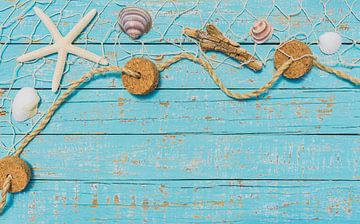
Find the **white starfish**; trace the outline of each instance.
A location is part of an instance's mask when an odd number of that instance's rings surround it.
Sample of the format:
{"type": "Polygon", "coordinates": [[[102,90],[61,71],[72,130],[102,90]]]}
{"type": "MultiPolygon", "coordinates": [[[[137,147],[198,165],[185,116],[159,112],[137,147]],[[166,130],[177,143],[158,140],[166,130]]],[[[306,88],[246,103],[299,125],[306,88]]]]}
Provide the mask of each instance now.
{"type": "Polygon", "coordinates": [[[19,62],[25,62],[53,54],[58,52],[57,62],[53,78],[52,85],[52,91],[55,92],[58,90],[63,75],[68,54],[70,53],[102,65],[108,65],[109,63],[106,59],[99,56],[93,53],[78,47],[74,46],[72,43],[78,36],[87,26],[91,21],[97,13],[95,9],[91,10],[86,16],[82,18],[70,32],[64,37],[61,34],[55,25],[47,15],[38,7],[34,7],[34,11],[45,25],[51,34],[55,42],[54,44],[34,51],[23,55],[16,59],[19,62]]]}

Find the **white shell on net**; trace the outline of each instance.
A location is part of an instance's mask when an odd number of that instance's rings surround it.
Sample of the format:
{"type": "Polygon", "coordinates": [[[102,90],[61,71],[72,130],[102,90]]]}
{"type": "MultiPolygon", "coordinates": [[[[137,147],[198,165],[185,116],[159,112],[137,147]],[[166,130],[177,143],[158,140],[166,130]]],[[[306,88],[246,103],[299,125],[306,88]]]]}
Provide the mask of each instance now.
{"type": "Polygon", "coordinates": [[[322,52],[326,54],[332,54],[336,53],[339,49],[342,43],[342,39],[340,35],[338,33],[334,32],[326,32],[319,37],[319,47],[322,52]]]}
{"type": "Polygon", "coordinates": [[[119,14],[119,22],[118,20],[119,25],[123,31],[133,39],[137,39],[143,35],[144,34],[149,32],[152,26],[152,19],[150,14],[145,10],[141,8],[135,7],[127,7],[123,9],[122,9],[119,14]]]}
{"type": "Polygon", "coordinates": [[[20,90],[19,90],[14,99],[12,105],[12,115],[14,120],[18,122],[22,122],[27,120],[33,117],[37,114],[38,109],[38,105],[40,101],[40,97],[38,96],[37,92],[34,88],[30,87],[25,87],[20,90]]]}

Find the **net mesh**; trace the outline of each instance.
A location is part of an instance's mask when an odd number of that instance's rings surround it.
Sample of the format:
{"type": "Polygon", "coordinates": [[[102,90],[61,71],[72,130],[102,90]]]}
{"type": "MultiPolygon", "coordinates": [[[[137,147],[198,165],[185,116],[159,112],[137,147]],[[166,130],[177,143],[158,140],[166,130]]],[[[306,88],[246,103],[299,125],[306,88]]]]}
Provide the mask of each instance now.
{"type": "MultiPolygon", "coordinates": [[[[292,1],[285,0],[273,1],[267,0],[207,1],[160,1],[156,0],[136,1],[76,1],[72,0],[62,1],[16,0],[18,1],[0,1],[0,16],[1,20],[0,31],[0,101],[0,129],[2,133],[0,139],[0,148],[9,154],[13,152],[16,146],[22,139],[23,134],[31,131],[41,119],[48,109],[44,106],[40,108],[37,116],[23,123],[17,123],[11,119],[11,103],[16,93],[21,87],[30,86],[40,89],[49,89],[57,57],[51,56],[23,64],[16,63],[16,58],[24,53],[53,43],[52,37],[32,9],[35,5],[45,11],[58,27],[62,34],[66,34],[92,7],[98,9],[98,15],[76,42],[81,47],[105,56],[110,59],[112,64],[122,65],[133,56],[144,56],[155,60],[161,58],[185,52],[189,52],[205,58],[216,68],[227,65],[240,70],[244,66],[226,57],[213,57],[201,51],[196,42],[186,38],[182,33],[184,27],[204,28],[207,23],[214,23],[230,38],[243,44],[265,64],[272,59],[274,50],[279,43],[295,38],[310,44],[317,44],[318,35],[327,31],[337,31],[343,38],[344,43],[341,49],[337,54],[330,56],[318,54],[319,60],[326,60],[327,64],[354,68],[360,66],[359,47],[359,35],[358,27],[360,20],[360,1],[345,0],[325,1],[302,0],[292,1]],[[138,40],[133,41],[121,31],[117,23],[117,15],[120,10],[129,5],[141,7],[149,11],[154,21],[154,26],[150,33],[138,40]],[[274,36],[267,44],[260,46],[253,43],[249,35],[249,30],[254,21],[266,17],[274,27],[274,36]],[[162,45],[158,51],[151,50],[152,44],[162,45]]],[[[98,65],[76,57],[69,56],[65,77],[60,88],[66,88],[72,80],[78,79],[81,75],[70,71],[89,71],[98,65]]],[[[52,102],[59,96],[55,94],[41,96],[43,101],[52,102]]]]}

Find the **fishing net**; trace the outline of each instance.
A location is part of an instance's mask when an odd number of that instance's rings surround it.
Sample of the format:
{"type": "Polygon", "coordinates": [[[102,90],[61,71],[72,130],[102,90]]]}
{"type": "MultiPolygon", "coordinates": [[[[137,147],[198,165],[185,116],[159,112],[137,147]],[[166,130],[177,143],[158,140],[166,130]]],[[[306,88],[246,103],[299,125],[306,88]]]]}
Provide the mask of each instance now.
{"type": "MultiPolygon", "coordinates": [[[[256,55],[266,66],[266,71],[273,71],[273,54],[278,44],[291,39],[298,39],[310,45],[320,61],[324,61],[329,65],[342,67],[346,71],[360,66],[359,38],[360,34],[358,29],[360,20],[360,10],[360,1],[345,0],[323,1],[303,0],[293,1],[283,0],[275,1],[265,0],[181,1],[161,1],[157,0],[135,1],[94,1],[54,0],[50,1],[18,0],[16,1],[0,1],[0,148],[7,153],[12,153],[25,134],[30,132],[38,123],[46,112],[49,106],[61,93],[54,94],[50,91],[52,77],[56,62],[56,55],[23,64],[16,63],[16,58],[25,53],[45,46],[53,42],[51,35],[32,9],[36,6],[44,10],[51,18],[65,36],[90,9],[96,8],[99,14],[76,41],[81,47],[105,56],[115,65],[124,65],[131,57],[142,56],[157,61],[183,52],[187,52],[206,58],[217,71],[229,71],[234,74],[241,73],[226,84],[231,88],[257,88],[265,82],[271,74],[254,74],[239,63],[221,54],[202,52],[196,42],[183,36],[184,27],[204,28],[207,23],[213,23],[228,37],[238,42],[251,53],[256,55]],[[120,10],[131,4],[148,10],[153,17],[154,25],[150,33],[135,41],[122,32],[117,24],[117,15],[120,10]],[[37,116],[23,123],[14,122],[11,117],[11,103],[17,91],[26,86],[35,87],[39,92],[42,102],[37,116]],[[326,56],[319,51],[317,45],[319,35],[328,31],[335,31],[342,35],[343,45],[336,55],[326,56]],[[266,18],[274,27],[274,37],[263,45],[255,45],[249,35],[249,29],[256,20],[266,18]]],[[[187,74],[176,74],[181,68],[176,66],[170,70],[160,88],[200,88],[210,83],[208,76],[202,75],[203,82],[195,83],[186,81],[196,69],[187,67],[187,74]],[[171,79],[184,80],[176,85],[172,85],[171,79]]],[[[84,73],[99,65],[70,55],[62,83],[61,90],[67,88],[72,81],[77,79],[84,73]]],[[[112,84],[114,81],[110,78],[88,85],[82,88],[123,88],[119,85],[112,84]]],[[[339,84],[334,77],[328,82],[335,82],[324,88],[332,88],[339,84]]],[[[350,85],[342,83],[340,87],[350,87],[350,85]]],[[[306,88],[315,88],[316,86],[306,85],[306,88]]],[[[291,88],[297,83],[290,83],[291,88]]]]}

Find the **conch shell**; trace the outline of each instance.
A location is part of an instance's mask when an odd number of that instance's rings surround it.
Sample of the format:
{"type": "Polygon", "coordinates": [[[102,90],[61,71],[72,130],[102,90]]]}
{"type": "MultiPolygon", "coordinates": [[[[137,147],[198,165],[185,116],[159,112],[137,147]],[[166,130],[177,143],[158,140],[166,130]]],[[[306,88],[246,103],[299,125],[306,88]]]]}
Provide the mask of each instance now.
{"type": "Polygon", "coordinates": [[[34,88],[30,87],[25,87],[20,90],[19,90],[14,99],[12,105],[12,116],[14,120],[18,122],[22,122],[27,120],[33,117],[37,114],[38,110],[38,105],[40,101],[40,97],[38,96],[37,92],[34,88]]]}
{"type": "Polygon", "coordinates": [[[127,7],[123,9],[122,9],[119,14],[119,22],[118,20],[119,25],[123,31],[133,39],[137,39],[139,38],[144,34],[149,32],[152,26],[152,19],[150,14],[145,10],[141,8],[135,7],[127,7]]]}
{"type": "Polygon", "coordinates": [[[264,43],[265,42],[271,38],[273,34],[273,28],[269,22],[267,20],[263,19],[263,20],[256,21],[253,25],[250,31],[250,34],[253,40],[258,44],[264,43]]]}

